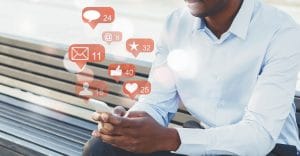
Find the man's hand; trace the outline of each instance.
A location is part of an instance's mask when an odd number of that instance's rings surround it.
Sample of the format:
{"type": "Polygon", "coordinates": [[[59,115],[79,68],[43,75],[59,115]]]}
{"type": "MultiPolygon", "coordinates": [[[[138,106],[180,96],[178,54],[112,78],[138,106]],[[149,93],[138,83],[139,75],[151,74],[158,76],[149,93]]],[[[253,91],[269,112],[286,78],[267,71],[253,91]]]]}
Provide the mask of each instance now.
{"type": "Polygon", "coordinates": [[[110,114],[111,113],[98,113],[93,115],[93,120],[101,122],[103,126],[101,130],[93,133],[94,136],[100,137],[103,141],[119,148],[123,149],[127,151],[138,153],[150,153],[160,151],[176,151],[180,144],[180,139],[176,129],[166,128],[162,126],[154,120],[151,116],[144,112],[130,112],[126,118],[110,114]]]}
{"type": "MultiPolygon", "coordinates": [[[[125,108],[121,106],[117,106],[112,110],[112,114],[116,115],[117,116],[123,117],[126,113],[127,112],[125,108]]],[[[98,132],[97,134],[98,131],[99,130],[104,126],[106,127],[111,125],[108,124],[110,123],[103,123],[99,121],[98,124],[98,130],[95,130],[92,132],[93,137],[94,136],[97,136],[98,132]]],[[[96,112],[93,114],[98,115],[96,114],[101,114],[101,112],[96,112]]]]}

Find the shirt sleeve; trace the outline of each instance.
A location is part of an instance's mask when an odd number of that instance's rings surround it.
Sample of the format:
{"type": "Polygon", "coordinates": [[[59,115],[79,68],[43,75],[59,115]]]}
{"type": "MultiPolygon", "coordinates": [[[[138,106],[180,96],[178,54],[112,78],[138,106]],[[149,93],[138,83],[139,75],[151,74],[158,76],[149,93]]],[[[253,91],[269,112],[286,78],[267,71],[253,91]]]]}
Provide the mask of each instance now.
{"type": "Polygon", "coordinates": [[[299,70],[300,56],[299,52],[300,48],[297,42],[299,35],[299,29],[291,28],[277,33],[269,45],[264,61],[261,73],[259,76],[251,97],[242,120],[235,124],[207,129],[191,129],[179,128],[177,129],[182,143],[176,153],[191,155],[214,154],[254,155],[265,155],[271,151],[274,146],[286,119],[291,110],[293,100],[295,93],[295,89],[297,78],[297,74],[299,70]]]}
{"type": "Polygon", "coordinates": [[[145,111],[150,115],[158,122],[163,126],[167,126],[177,111],[179,104],[180,99],[179,98],[176,87],[173,73],[167,64],[167,58],[169,51],[168,44],[167,46],[168,40],[168,34],[170,30],[169,28],[171,24],[171,20],[174,13],[174,11],[168,18],[163,31],[159,40],[156,46],[156,56],[151,69],[149,76],[149,81],[151,84],[151,94],[147,95],[140,96],[138,102],[128,111],[145,111]]]}

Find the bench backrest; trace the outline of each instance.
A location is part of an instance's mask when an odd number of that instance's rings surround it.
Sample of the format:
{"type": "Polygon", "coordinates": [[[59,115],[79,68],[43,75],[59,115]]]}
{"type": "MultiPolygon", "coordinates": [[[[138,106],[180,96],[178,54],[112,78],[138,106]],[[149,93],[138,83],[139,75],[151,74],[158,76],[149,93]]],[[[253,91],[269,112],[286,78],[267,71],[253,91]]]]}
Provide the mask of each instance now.
{"type": "MultiPolygon", "coordinates": [[[[92,110],[93,108],[75,94],[76,79],[76,75],[67,71],[64,67],[63,62],[64,56],[67,52],[67,47],[45,44],[42,45],[33,41],[27,41],[6,37],[0,37],[0,61],[1,59],[0,68],[1,78],[0,82],[7,86],[20,89],[26,91],[39,95],[47,97],[64,102],[77,107],[79,109],[85,109],[92,110]]],[[[106,81],[109,87],[109,91],[108,96],[98,99],[104,101],[113,107],[119,105],[129,108],[137,101],[130,99],[122,94],[122,82],[117,82],[110,77],[107,73],[108,65],[112,63],[122,63],[113,59],[106,58],[106,60],[100,63],[94,63],[88,64],[88,67],[94,71],[95,79],[106,81]]],[[[184,108],[181,108],[176,115],[172,122],[179,125],[188,120],[193,119],[184,108]]],[[[136,64],[137,75],[134,79],[139,80],[145,80],[147,79],[150,68],[136,64]]],[[[74,114],[78,117],[86,116],[86,114],[74,114]]]]}
{"type": "MultiPolygon", "coordinates": [[[[67,52],[65,47],[57,45],[45,44],[41,44],[37,42],[17,39],[13,37],[0,37],[0,84],[11,87],[16,88],[39,95],[64,102],[76,107],[76,112],[61,110],[59,111],[66,113],[72,113],[71,115],[87,119],[88,114],[85,113],[88,111],[79,111],[82,110],[93,110],[93,108],[75,94],[76,79],[76,75],[67,71],[64,67],[63,62],[64,56],[67,52]]],[[[88,68],[92,69],[95,74],[95,79],[104,80],[109,86],[109,95],[98,100],[104,101],[113,107],[119,105],[129,108],[137,101],[130,99],[122,94],[122,82],[118,82],[118,83],[108,76],[107,71],[108,65],[112,63],[122,63],[111,58],[107,58],[104,62],[88,64],[88,68]]],[[[185,121],[195,119],[181,106],[172,123],[178,125],[182,125],[185,121]]],[[[146,80],[147,79],[150,68],[146,66],[136,65],[137,73],[136,77],[134,79],[146,80]]],[[[295,101],[297,106],[297,111],[300,111],[300,97],[295,97],[295,101]]]]}

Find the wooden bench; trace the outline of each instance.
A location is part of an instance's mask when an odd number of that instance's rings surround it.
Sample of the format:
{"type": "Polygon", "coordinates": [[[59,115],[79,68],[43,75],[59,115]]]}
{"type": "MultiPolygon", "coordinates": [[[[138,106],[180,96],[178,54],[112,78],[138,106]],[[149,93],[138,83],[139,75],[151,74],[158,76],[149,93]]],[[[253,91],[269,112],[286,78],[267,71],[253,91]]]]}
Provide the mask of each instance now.
{"type": "MultiPolygon", "coordinates": [[[[76,84],[76,75],[66,71],[63,64],[64,55],[67,53],[67,47],[61,45],[36,42],[36,41],[3,35],[0,39],[0,98],[1,114],[0,136],[3,140],[0,145],[6,153],[14,149],[17,153],[31,153],[30,155],[48,154],[53,155],[79,155],[84,142],[90,137],[90,132],[96,128],[96,124],[90,119],[90,115],[95,110],[80,98],[74,92],[76,84]],[[5,148],[3,144],[11,144],[14,148],[10,146],[5,148]],[[20,132],[20,128],[25,131],[20,132]],[[66,133],[70,131],[73,134],[66,133]]],[[[108,64],[121,62],[108,55],[105,61],[100,63],[89,63],[88,67],[94,71],[96,79],[106,81],[109,86],[109,92],[107,97],[99,99],[106,102],[112,107],[119,105],[129,108],[136,102],[123,95],[121,91],[122,82],[117,83],[112,78],[107,75],[108,64]]],[[[172,121],[170,126],[181,126],[185,121],[192,120],[196,120],[182,107],[181,107],[172,121]]],[[[143,62],[137,61],[137,76],[133,79],[139,79],[143,80],[147,79],[150,66],[145,66],[143,62]]],[[[299,105],[300,97],[294,99],[299,105]]]]}
{"type": "MultiPolygon", "coordinates": [[[[23,111],[32,112],[29,108],[38,106],[37,110],[46,108],[52,110],[52,114],[59,111],[63,115],[86,121],[90,125],[87,127],[81,125],[82,130],[89,136],[82,140],[80,145],[90,137],[91,130],[95,128],[95,124],[90,118],[93,108],[75,94],[76,79],[76,75],[67,71],[64,67],[63,62],[64,56],[67,52],[67,47],[65,46],[47,44],[25,39],[18,39],[17,37],[5,36],[0,37],[0,93],[3,97],[0,99],[7,99],[3,103],[3,108],[8,109],[9,104],[13,107],[20,107],[23,111]],[[13,99],[18,99],[19,101],[9,102],[13,99]],[[27,107],[21,107],[26,105],[27,107]]],[[[88,68],[92,69],[95,74],[95,79],[106,81],[109,86],[109,91],[108,96],[98,99],[106,102],[112,107],[119,105],[129,108],[137,101],[130,99],[122,94],[122,82],[117,82],[107,75],[107,71],[108,65],[112,63],[122,63],[113,59],[109,55],[104,62],[88,64],[88,68]]],[[[182,106],[172,121],[171,126],[179,126],[186,121],[193,119],[186,110],[182,106]]],[[[146,80],[151,66],[145,66],[143,62],[136,61],[137,76],[133,79],[140,80],[146,80]]],[[[72,151],[64,150],[58,151],[58,152],[75,155],[79,152],[77,148],[77,153],[72,153],[72,151]]],[[[45,116],[48,118],[55,119],[55,116],[45,116]]],[[[44,116],[48,114],[39,114],[44,116]]],[[[35,123],[31,123],[33,127],[35,123]]],[[[26,113],[21,114],[26,116],[26,113]]],[[[76,123],[75,126],[80,126],[76,123]]],[[[62,134],[56,132],[60,135],[64,135],[62,134]]]]}

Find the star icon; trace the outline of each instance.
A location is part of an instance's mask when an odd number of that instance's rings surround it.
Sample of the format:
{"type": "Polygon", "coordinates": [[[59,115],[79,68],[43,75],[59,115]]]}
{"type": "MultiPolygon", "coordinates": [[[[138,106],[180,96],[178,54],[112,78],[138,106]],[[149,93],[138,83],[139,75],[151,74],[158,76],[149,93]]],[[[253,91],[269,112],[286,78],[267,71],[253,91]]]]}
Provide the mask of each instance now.
{"type": "Polygon", "coordinates": [[[136,48],[140,45],[138,43],[137,45],[134,41],[133,43],[128,45],[131,47],[131,51],[135,50],[135,51],[139,50],[136,48]]]}

